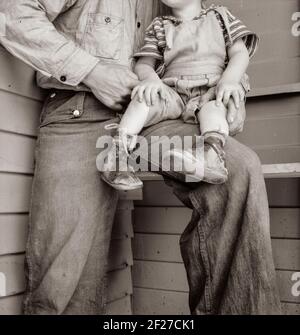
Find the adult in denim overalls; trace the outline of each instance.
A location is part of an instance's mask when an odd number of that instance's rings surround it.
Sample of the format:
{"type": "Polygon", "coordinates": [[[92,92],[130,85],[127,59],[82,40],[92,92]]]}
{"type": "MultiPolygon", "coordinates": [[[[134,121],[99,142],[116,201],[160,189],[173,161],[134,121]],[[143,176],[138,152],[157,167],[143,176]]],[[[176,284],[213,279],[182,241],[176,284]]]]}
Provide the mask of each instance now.
{"type": "MultiPolygon", "coordinates": [[[[132,56],[138,49],[143,38],[143,32],[157,13],[158,6],[156,1],[142,0],[19,0],[1,1],[0,9],[6,16],[6,34],[0,37],[0,42],[12,53],[38,70],[38,81],[40,86],[52,90],[44,105],[36,151],[36,165],[32,196],[29,236],[26,261],[27,287],[24,304],[25,314],[101,314],[105,312],[106,298],[106,267],[114,215],[118,198],[117,194],[101,181],[95,162],[98,152],[95,147],[98,138],[108,133],[104,127],[116,120],[116,113],[112,108],[119,109],[123,98],[134,83],[135,77],[130,71],[132,56]]],[[[192,187],[169,180],[175,192],[193,211],[193,216],[181,239],[181,247],[190,285],[190,311],[195,314],[267,314],[279,312],[279,302],[276,289],[269,228],[269,218],[267,196],[259,158],[250,150],[230,137],[227,144],[227,158],[229,173],[229,182],[224,185],[216,186],[200,184],[192,187]]],[[[179,120],[162,122],[148,129],[144,135],[194,135],[198,130],[198,126],[188,125],[179,120]]],[[[241,121],[235,128],[242,127],[241,121]]]]}

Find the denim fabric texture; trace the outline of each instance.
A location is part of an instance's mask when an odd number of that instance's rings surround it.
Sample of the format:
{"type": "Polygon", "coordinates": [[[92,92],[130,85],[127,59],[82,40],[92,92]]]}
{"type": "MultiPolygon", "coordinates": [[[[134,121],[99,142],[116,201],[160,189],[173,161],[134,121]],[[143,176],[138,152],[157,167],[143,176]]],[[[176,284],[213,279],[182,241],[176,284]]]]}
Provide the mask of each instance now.
{"type": "MultiPolygon", "coordinates": [[[[117,64],[132,68],[134,62],[133,55],[141,48],[146,28],[156,16],[162,14],[160,0],[7,0],[0,2],[0,16],[5,16],[5,34],[0,34],[0,43],[11,53],[38,71],[38,85],[52,91],[46,101],[41,117],[41,123],[36,150],[36,164],[32,193],[29,230],[26,259],[26,271],[27,287],[24,302],[24,314],[75,314],[96,315],[105,313],[107,290],[106,284],[107,262],[111,233],[118,197],[117,193],[101,181],[100,174],[96,167],[96,158],[99,152],[96,148],[97,138],[111,133],[104,126],[119,121],[118,116],[94,98],[82,81],[100,61],[104,64],[117,64]]],[[[181,250],[187,272],[190,290],[190,306],[192,314],[272,314],[281,313],[271,249],[268,204],[264,181],[259,160],[255,153],[230,137],[226,145],[229,180],[225,185],[216,186],[203,184],[187,185],[180,182],[177,175],[170,173],[165,179],[180,199],[193,210],[193,216],[181,239],[181,250]]],[[[181,119],[162,122],[145,130],[144,136],[177,135],[183,136],[199,134],[199,126],[186,124],[181,119]]]]}
{"type": "MultiPolygon", "coordinates": [[[[75,314],[96,315],[105,313],[107,291],[106,286],[107,260],[113,221],[118,198],[117,193],[101,181],[96,165],[96,142],[100,136],[109,134],[104,125],[119,121],[118,117],[88,93],[57,91],[55,98],[47,98],[41,118],[41,126],[36,151],[36,167],[32,195],[29,240],[27,246],[26,266],[27,288],[24,303],[24,314],[75,314]],[[74,110],[79,111],[81,116],[74,117],[74,110]]],[[[190,291],[190,306],[192,314],[279,314],[280,310],[270,239],[268,202],[260,162],[256,154],[230,137],[226,146],[228,167],[230,174],[228,183],[223,185],[185,184],[177,180],[175,174],[166,175],[166,182],[183,203],[193,209],[193,215],[181,239],[181,250],[187,272],[190,291]]],[[[189,125],[180,120],[164,121],[145,130],[144,134],[148,139],[152,136],[187,136],[199,133],[198,125],[189,125]]]]}

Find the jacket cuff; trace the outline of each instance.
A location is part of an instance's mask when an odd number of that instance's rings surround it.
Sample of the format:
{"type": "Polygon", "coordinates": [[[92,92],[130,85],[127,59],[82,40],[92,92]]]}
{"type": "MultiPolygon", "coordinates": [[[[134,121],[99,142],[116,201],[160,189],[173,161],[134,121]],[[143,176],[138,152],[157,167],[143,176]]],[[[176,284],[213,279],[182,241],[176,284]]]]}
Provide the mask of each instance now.
{"type": "Polygon", "coordinates": [[[57,72],[56,70],[55,78],[65,85],[76,86],[80,84],[83,80],[93,69],[99,62],[99,59],[91,55],[82,49],[78,48],[64,63],[64,64],[57,72]]]}

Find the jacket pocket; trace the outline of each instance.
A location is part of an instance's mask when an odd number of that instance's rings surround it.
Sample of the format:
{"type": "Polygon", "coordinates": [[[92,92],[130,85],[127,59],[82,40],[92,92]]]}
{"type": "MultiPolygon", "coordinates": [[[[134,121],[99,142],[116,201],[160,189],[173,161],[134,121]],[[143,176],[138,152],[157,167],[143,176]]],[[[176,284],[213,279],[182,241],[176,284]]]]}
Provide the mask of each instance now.
{"type": "Polygon", "coordinates": [[[83,48],[95,56],[106,59],[116,60],[120,60],[122,44],[124,36],[124,22],[123,18],[103,13],[90,13],[88,19],[86,29],[84,34],[83,43],[83,48]]]}

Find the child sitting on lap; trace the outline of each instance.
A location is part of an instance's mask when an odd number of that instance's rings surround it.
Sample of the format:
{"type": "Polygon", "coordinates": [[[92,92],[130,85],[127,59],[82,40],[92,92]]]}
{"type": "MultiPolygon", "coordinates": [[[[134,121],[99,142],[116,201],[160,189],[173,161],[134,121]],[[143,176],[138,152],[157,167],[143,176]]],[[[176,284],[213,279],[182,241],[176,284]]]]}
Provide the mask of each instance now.
{"type": "MultiPolygon", "coordinates": [[[[205,143],[205,170],[204,181],[217,184],[226,182],[228,177],[225,161],[224,147],[229,133],[229,127],[227,119],[228,103],[233,100],[236,108],[240,109],[240,104],[245,98],[245,94],[248,90],[248,82],[246,72],[250,59],[257,49],[258,37],[250,31],[223,6],[211,6],[205,9],[204,0],[162,0],[172,11],[172,16],[163,16],[155,18],[146,32],[145,44],[135,56],[138,60],[135,69],[140,81],[139,85],[132,91],[132,100],[123,116],[118,129],[118,134],[114,140],[113,146],[107,160],[113,162],[117,150],[119,161],[126,160],[130,149],[134,148],[136,138],[143,128],[153,125],[165,120],[181,118],[188,123],[198,123],[205,143]]],[[[141,188],[143,184],[133,171],[116,171],[116,163],[111,163],[110,170],[102,173],[102,179],[111,186],[119,190],[130,190],[141,188]]],[[[184,159],[179,151],[174,150],[170,152],[170,159],[184,159]]]]}

